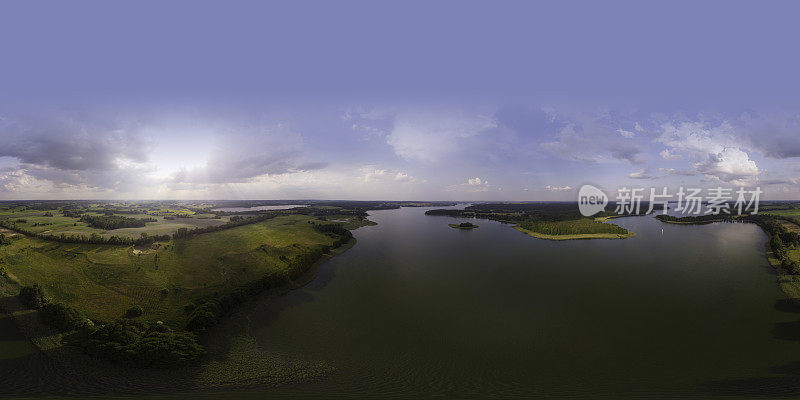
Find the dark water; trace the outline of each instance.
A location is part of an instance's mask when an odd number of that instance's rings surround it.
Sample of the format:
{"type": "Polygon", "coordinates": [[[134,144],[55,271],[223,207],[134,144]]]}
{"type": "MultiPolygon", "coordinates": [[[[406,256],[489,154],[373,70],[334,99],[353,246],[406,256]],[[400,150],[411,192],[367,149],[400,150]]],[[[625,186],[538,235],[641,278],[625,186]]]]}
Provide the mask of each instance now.
{"type": "Polygon", "coordinates": [[[425,216],[423,208],[369,212],[376,225],[355,230],[358,245],[322,266],[318,277],[309,285],[257,308],[251,317],[251,329],[265,351],[327,362],[337,370],[323,382],[228,393],[229,398],[255,398],[291,396],[360,397],[539,397],[546,398],[697,397],[789,397],[800,392],[800,315],[787,305],[763,256],[766,237],[755,224],[718,224],[695,226],[662,224],[651,217],[629,217],[614,221],[638,234],[630,239],[553,242],[535,239],[494,221],[479,220],[479,229],[464,231],[447,227],[458,219],[425,216]]]}

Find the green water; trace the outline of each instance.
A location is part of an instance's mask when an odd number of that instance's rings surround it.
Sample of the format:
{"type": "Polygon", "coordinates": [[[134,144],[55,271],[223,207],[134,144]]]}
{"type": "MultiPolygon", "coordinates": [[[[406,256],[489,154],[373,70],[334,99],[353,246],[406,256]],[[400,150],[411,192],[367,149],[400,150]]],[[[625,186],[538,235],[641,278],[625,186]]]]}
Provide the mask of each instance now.
{"type": "MultiPolygon", "coordinates": [[[[535,239],[496,222],[481,220],[476,230],[454,230],[447,225],[469,220],[425,216],[422,207],[369,212],[378,225],[356,229],[357,246],[321,266],[318,277],[306,287],[257,307],[250,316],[251,330],[265,351],[311,361],[324,361],[337,370],[321,382],[227,392],[227,398],[304,397],[466,397],[619,398],[630,397],[681,398],[791,396],[800,392],[800,314],[786,304],[764,257],[765,236],[757,226],[748,224],[668,225],[649,217],[629,217],[614,221],[638,234],[630,239],[553,242],[535,239]]],[[[19,337],[1,336],[0,349],[16,348],[19,337]]],[[[0,362],[0,374],[17,360],[28,360],[31,356],[16,356],[0,362]]],[[[30,388],[0,389],[0,393],[38,393],[30,388]]],[[[198,393],[173,396],[198,397],[198,393]]]]}

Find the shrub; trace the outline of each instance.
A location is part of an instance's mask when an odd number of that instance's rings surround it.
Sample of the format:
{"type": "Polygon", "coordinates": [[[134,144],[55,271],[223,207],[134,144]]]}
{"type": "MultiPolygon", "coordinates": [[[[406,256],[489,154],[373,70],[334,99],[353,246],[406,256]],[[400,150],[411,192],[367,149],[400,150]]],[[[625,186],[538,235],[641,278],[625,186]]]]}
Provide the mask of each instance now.
{"type": "Polygon", "coordinates": [[[23,286],[20,291],[19,296],[18,296],[21,303],[29,308],[34,309],[38,309],[47,304],[48,300],[44,292],[40,286],[36,282],[31,286],[23,286]]]}
{"type": "Polygon", "coordinates": [[[210,299],[198,304],[191,303],[183,309],[190,314],[186,329],[192,331],[203,331],[217,324],[221,318],[235,307],[245,302],[250,296],[254,296],[267,289],[281,287],[287,284],[290,280],[289,276],[284,270],[266,275],[260,279],[252,282],[228,294],[210,299]]]}
{"type": "Polygon", "coordinates": [[[131,307],[126,311],[125,316],[129,318],[133,318],[140,317],[143,313],[143,308],[137,305],[135,305],[131,307]]]}
{"type": "Polygon", "coordinates": [[[204,348],[198,343],[195,335],[189,332],[175,332],[161,323],[147,324],[134,320],[127,320],[121,319],[87,333],[79,342],[89,354],[128,366],[167,368],[183,366],[200,358],[205,352],[204,348]]]}
{"type": "Polygon", "coordinates": [[[60,303],[50,303],[44,305],[40,311],[40,315],[44,322],[53,327],[65,331],[69,331],[77,329],[87,325],[87,318],[76,309],[60,303]]]}

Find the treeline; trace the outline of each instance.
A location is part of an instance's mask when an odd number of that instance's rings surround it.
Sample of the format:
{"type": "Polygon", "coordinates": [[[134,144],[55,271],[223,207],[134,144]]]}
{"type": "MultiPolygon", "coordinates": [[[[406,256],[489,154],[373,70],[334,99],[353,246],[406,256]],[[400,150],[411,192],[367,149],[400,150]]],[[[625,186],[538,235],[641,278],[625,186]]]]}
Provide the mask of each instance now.
{"type": "Polygon", "coordinates": [[[710,215],[687,216],[683,217],[679,217],[668,215],[657,215],[656,218],[663,222],[675,222],[679,223],[702,224],[706,224],[716,222],[733,222],[733,216],[726,214],[720,214],[716,215],[708,214],[710,215]]]}
{"type": "Polygon", "coordinates": [[[797,261],[790,258],[788,252],[800,245],[800,235],[796,232],[791,232],[778,221],[786,219],[793,223],[791,219],[765,214],[753,214],[738,216],[727,215],[711,215],[678,217],[663,215],[659,215],[655,218],[665,222],[677,222],[684,223],[703,224],[715,222],[746,222],[753,223],[757,225],[770,236],[769,246],[773,253],[774,257],[780,261],[782,267],[792,274],[800,274],[800,265],[797,261]]]}
{"type": "Polygon", "coordinates": [[[166,241],[170,240],[170,235],[148,235],[144,233],[137,239],[130,238],[114,235],[107,238],[102,236],[97,233],[93,233],[89,236],[72,234],[68,235],[64,233],[58,234],[45,234],[32,231],[19,226],[14,221],[0,220],[0,227],[15,231],[24,235],[41,239],[63,243],[91,244],[108,245],[123,245],[127,246],[134,245],[144,246],[160,241],[166,241]]]}
{"type": "Polygon", "coordinates": [[[280,213],[272,212],[268,212],[247,218],[235,219],[231,218],[230,222],[224,224],[211,226],[192,228],[194,229],[180,228],[173,234],[173,239],[189,238],[199,234],[208,233],[245,225],[265,221],[276,217],[280,213]]]}
{"type": "Polygon", "coordinates": [[[773,253],[774,257],[780,261],[782,267],[792,274],[800,274],[800,265],[797,261],[790,258],[788,252],[789,250],[797,247],[800,243],[800,236],[795,232],[791,232],[779,222],[779,218],[769,215],[760,214],[756,215],[749,215],[741,217],[741,219],[759,225],[770,237],[769,245],[773,253]]]}
{"type": "Polygon", "coordinates": [[[171,368],[180,367],[195,361],[205,354],[205,349],[198,343],[196,335],[190,332],[175,331],[160,323],[151,324],[136,320],[122,319],[98,326],[79,311],[65,304],[50,301],[38,283],[31,286],[23,286],[20,291],[19,299],[22,304],[32,309],[39,310],[39,315],[44,323],[67,333],[65,342],[83,348],[87,353],[95,357],[128,366],[162,368],[171,368]]]}
{"type": "Polygon", "coordinates": [[[215,295],[208,299],[191,303],[184,308],[189,315],[186,329],[190,331],[203,331],[215,325],[235,308],[251,298],[268,289],[279,288],[298,278],[316,263],[326,253],[347,243],[352,237],[352,233],[338,224],[315,224],[314,229],[335,238],[332,245],[319,246],[306,249],[309,250],[292,258],[281,256],[281,260],[287,263],[286,270],[273,272],[259,279],[243,285],[229,293],[222,295],[215,295]]]}
{"type": "MultiPolygon", "coordinates": [[[[341,224],[314,224],[313,226],[315,231],[328,235],[330,237],[335,238],[334,242],[332,245],[333,248],[337,248],[346,243],[350,241],[352,237],[352,233],[348,230],[344,228],[341,224]]],[[[327,248],[323,248],[323,251],[326,252],[331,250],[327,248]]]]}
{"type": "Polygon", "coordinates": [[[517,223],[525,220],[529,218],[527,214],[521,213],[514,213],[510,212],[506,213],[497,213],[492,211],[478,210],[473,211],[448,209],[433,209],[425,212],[426,215],[435,216],[446,216],[464,218],[472,218],[487,219],[505,223],[517,223]]]}
{"type": "Polygon", "coordinates": [[[547,235],[564,235],[587,234],[599,234],[603,233],[614,234],[628,234],[627,230],[619,226],[612,224],[599,222],[588,218],[565,221],[541,221],[529,220],[521,222],[519,226],[524,229],[535,232],[547,235]]]}
{"type": "Polygon", "coordinates": [[[235,227],[263,221],[273,218],[279,214],[275,213],[268,213],[248,218],[244,218],[220,225],[194,228],[195,229],[180,228],[172,235],[167,234],[163,235],[148,235],[144,233],[138,238],[134,239],[115,235],[107,238],[95,233],[90,236],[82,235],[68,235],[64,233],[58,234],[44,234],[28,230],[16,224],[19,223],[25,223],[27,220],[19,219],[14,221],[6,220],[0,220],[0,226],[19,233],[36,238],[64,243],[92,244],[111,245],[123,245],[127,246],[134,245],[144,246],[163,241],[168,241],[172,238],[176,239],[189,238],[199,234],[214,232],[235,227]]]}
{"type": "Polygon", "coordinates": [[[157,219],[153,218],[135,218],[113,215],[82,215],[79,220],[86,223],[91,227],[106,230],[111,230],[123,228],[137,228],[144,227],[149,222],[157,222],[157,219]]]}

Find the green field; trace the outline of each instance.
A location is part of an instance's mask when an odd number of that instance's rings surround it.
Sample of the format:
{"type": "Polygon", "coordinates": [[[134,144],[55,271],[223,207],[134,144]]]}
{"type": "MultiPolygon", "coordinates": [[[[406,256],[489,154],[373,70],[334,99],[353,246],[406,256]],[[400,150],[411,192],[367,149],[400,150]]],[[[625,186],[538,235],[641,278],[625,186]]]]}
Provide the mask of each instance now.
{"type": "MultiPolygon", "coordinates": [[[[107,238],[113,236],[117,236],[135,239],[140,237],[143,232],[151,236],[171,234],[181,228],[190,229],[215,225],[221,225],[230,221],[230,216],[224,216],[218,219],[213,219],[207,214],[199,214],[186,218],[165,219],[164,217],[150,214],[125,214],[126,217],[139,218],[155,218],[158,222],[148,222],[145,227],[137,228],[124,228],[109,230],[105,230],[91,227],[77,218],[63,216],[56,210],[47,211],[54,216],[44,216],[46,212],[42,211],[22,213],[25,215],[6,214],[5,219],[13,221],[24,220],[24,223],[17,223],[18,227],[40,234],[57,235],[64,234],[68,236],[75,235],[82,235],[89,236],[95,233],[107,238]]],[[[101,215],[97,213],[87,213],[91,215],[101,215]]]]}
{"type": "MultiPolygon", "coordinates": [[[[145,319],[163,321],[174,326],[182,326],[186,318],[183,307],[191,301],[217,292],[221,293],[261,277],[270,272],[285,269],[291,259],[307,252],[313,247],[331,244],[334,239],[314,230],[309,221],[323,222],[317,217],[289,214],[261,222],[162,243],[143,249],[127,246],[57,243],[16,234],[11,244],[0,247],[0,265],[13,277],[23,284],[39,283],[54,299],[72,306],[84,312],[91,318],[108,321],[121,317],[128,308],[134,305],[143,306],[145,319]]],[[[348,221],[352,227],[357,221],[348,221]]]]}

